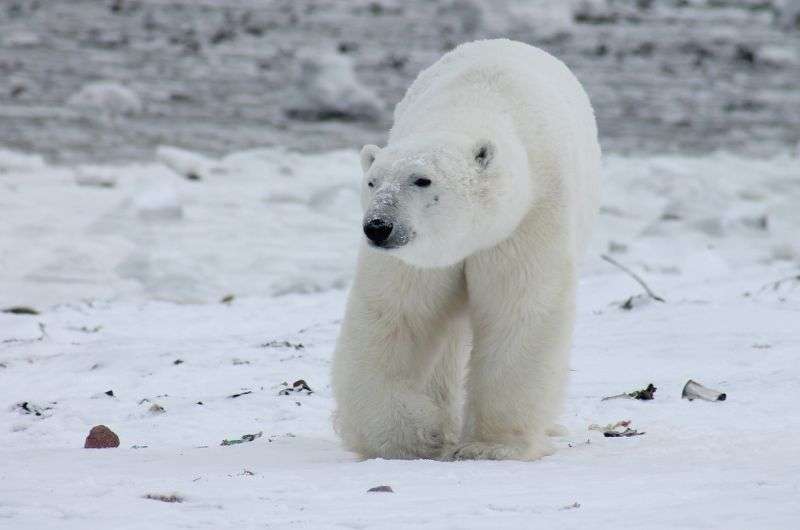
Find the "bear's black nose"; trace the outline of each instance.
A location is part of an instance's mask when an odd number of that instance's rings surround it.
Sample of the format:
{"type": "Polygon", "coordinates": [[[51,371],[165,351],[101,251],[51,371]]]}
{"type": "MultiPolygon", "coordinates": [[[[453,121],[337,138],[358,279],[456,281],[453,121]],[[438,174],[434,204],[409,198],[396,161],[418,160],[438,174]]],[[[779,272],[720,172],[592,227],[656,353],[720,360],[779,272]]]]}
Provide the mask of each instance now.
{"type": "Polygon", "coordinates": [[[364,224],[363,229],[366,236],[374,243],[379,246],[385,243],[391,233],[394,225],[381,219],[374,219],[364,224]]]}

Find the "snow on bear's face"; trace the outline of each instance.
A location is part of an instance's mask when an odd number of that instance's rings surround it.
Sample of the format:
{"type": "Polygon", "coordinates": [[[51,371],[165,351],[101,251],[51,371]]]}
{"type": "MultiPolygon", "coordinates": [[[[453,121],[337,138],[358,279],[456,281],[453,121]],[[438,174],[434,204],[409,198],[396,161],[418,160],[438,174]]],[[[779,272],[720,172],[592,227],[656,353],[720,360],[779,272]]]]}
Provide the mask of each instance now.
{"type": "Polygon", "coordinates": [[[531,201],[532,189],[528,176],[526,152],[518,144],[456,135],[437,135],[403,142],[381,149],[373,145],[364,146],[361,153],[364,180],[362,188],[363,228],[369,247],[376,251],[388,252],[408,263],[420,267],[441,267],[455,264],[480,250],[494,246],[509,236],[519,224],[527,212],[531,201]]]}

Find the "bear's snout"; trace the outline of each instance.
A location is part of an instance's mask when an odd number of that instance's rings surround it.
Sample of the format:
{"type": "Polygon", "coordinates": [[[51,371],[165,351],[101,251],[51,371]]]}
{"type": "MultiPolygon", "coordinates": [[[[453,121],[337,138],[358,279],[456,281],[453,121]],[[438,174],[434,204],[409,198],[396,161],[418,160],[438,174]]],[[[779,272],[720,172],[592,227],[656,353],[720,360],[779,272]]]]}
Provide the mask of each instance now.
{"type": "Polygon", "coordinates": [[[388,240],[393,230],[393,224],[380,218],[376,218],[365,223],[363,227],[364,233],[368,239],[378,246],[384,246],[388,240]]]}

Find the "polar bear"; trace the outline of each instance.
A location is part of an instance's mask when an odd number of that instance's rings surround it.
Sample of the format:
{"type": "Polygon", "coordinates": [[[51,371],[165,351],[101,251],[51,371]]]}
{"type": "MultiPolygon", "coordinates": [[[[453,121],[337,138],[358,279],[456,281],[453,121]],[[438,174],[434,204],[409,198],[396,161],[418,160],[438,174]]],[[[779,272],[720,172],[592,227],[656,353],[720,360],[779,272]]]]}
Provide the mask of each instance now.
{"type": "Polygon", "coordinates": [[[575,309],[576,271],[598,203],[600,152],[593,109],[579,82],[563,63],[533,46],[502,39],[472,42],[457,47],[419,75],[397,107],[386,147],[367,145],[362,149],[364,238],[333,362],[332,385],[336,403],[335,426],[347,447],[365,458],[501,459],[534,460],[554,451],[546,436],[552,433],[563,398],[575,309]]]}

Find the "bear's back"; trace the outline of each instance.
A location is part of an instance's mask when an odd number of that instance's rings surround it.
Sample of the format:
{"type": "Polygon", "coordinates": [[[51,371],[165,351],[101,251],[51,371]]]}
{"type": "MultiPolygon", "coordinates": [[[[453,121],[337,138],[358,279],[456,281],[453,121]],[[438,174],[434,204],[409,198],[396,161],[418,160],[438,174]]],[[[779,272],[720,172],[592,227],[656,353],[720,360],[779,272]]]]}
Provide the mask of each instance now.
{"type": "Polygon", "coordinates": [[[579,82],[565,65],[559,60],[541,49],[519,42],[503,39],[491,39],[462,44],[446,54],[435,63],[421,72],[396,107],[394,115],[396,123],[401,121],[407,110],[429,99],[434,99],[445,93],[449,98],[461,93],[483,89],[487,93],[492,92],[501,97],[511,95],[499,93],[505,90],[520,90],[530,96],[529,92],[549,89],[553,92],[538,94],[547,98],[559,93],[577,101],[586,97],[579,82]]]}

